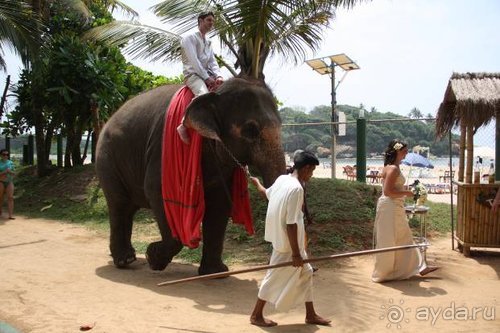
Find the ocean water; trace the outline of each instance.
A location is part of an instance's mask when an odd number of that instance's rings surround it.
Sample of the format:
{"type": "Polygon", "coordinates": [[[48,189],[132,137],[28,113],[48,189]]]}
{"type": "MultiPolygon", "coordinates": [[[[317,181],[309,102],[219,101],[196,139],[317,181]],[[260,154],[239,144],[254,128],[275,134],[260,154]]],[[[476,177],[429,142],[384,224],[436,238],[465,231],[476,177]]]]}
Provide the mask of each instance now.
{"type": "MultiPolygon", "coordinates": [[[[434,167],[435,168],[449,168],[449,158],[434,158],[429,160],[434,167]]],[[[356,158],[338,158],[336,161],[337,166],[344,166],[349,165],[353,166],[357,164],[356,158]]],[[[383,167],[383,158],[368,158],[366,161],[366,167],[383,167]]],[[[331,162],[331,158],[320,158],[320,164],[326,167],[330,167],[331,162]]],[[[459,158],[452,158],[453,167],[458,169],[459,158]]],[[[483,168],[489,167],[489,161],[483,161],[483,168]]]]}

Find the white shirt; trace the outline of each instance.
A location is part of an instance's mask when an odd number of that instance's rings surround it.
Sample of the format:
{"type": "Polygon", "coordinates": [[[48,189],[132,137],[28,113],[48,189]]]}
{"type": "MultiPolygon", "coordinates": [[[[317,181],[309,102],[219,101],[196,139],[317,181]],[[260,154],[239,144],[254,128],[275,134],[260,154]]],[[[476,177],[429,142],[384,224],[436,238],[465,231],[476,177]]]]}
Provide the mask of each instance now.
{"type": "Polygon", "coordinates": [[[283,175],[278,177],[274,184],[266,190],[266,195],[269,200],[265,225],[265,240],[271,242],[275,250],[281,252],[292,252],[287,233],[287,224],[297,224],[297,236],[299,248],[301,252],[304,248],[304,222],[302,208],[304,200],[304,191],[298,179],[290,175],[283,175]]]}
{"type": "Polygon", "coordinates": [[[216,61],[211,45],[211,40],[201,35],[200,30],[193,33],[182,38],[181,45],[181,51],[183,67],[183,73],[186,79],[187,78],[192,75],[196,75],[205,80],[211,76],[220,76],[220,69],[216,61]]]}

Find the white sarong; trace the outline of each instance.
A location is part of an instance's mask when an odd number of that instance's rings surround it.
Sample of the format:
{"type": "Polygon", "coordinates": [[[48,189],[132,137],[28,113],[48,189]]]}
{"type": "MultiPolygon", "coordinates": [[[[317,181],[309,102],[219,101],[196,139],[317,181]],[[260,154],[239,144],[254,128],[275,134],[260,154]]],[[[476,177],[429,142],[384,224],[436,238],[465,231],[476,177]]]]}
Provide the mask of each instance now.
{"type": "MultiPolygon", "coordinates": [[[[261,284],[258,295],[259,298],[273,304],[278,311],[286,311],[299,304],[313,301],[313,271],[311,265],[307,263],[299,268],[291,266],[277,268],[268,270],[261,284]]],[[[273,250],[270,261],[271,265],[289,261],[292,261],[292,253],[288,252],[284,253],[273,250]]],[[[303,250],[302,255],[303,260],[307,258],[306,254],[303,250]]]]}

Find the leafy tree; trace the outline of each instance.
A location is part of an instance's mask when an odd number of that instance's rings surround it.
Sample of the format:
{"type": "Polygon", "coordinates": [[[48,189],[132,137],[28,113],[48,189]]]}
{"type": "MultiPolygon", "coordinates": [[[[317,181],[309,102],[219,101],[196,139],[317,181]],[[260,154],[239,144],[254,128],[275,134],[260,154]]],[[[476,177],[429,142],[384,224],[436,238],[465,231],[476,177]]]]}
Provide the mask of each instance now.
{"type": "MultiPolygon", "coordinates": [[[[33,17],[30,23],[36,26],[39,33],[33,33],[34,40],[40,41],[35,46],[31,56],[26,58],[26,66],[28,73],[24,75],[25,79],[21,87],[26,83],[30,84],[30,93],[20,93],[20,96],[29,96],[31,101],[24,101],[29,107],[32,114],[25,118],[35,130],[35,136],[37,155],[37,171],[39,176],[45,175],[48,170],[48,161],[50,142],[50,128],[46,123],[53,118],[47,117],[48,108],[44,103],[46,90],[45,74],[47,70],[47,64],[43,52],[49,52],[42,45],[47,46],[50,50],[51,38],[55,35],[69,26],[65,23],[74,24],[73,28],[78,27],[83,31],[91,21],[93,13],[86,6],[100,7],[111,10],[118,8],[128,13],[135,14],[131,9],[117,0],[24,0],[22,4],[30,4],[33,17]],[[69,22],[63,19],[58,22],[53,18],[62,12],[66,12],[70,16],[78,16],[77,20],[69,22]]],[[[27,107],[24,106],[18,109],[28,112],[27,107]]],[[[75,33],[79,30],[74,28],[75,33]]]]}
{"type": "MultiPolygon", "coordinates": [[[[406,118],[390,112],[379,112],[373,109],[366,115],[367,121],[367,153],[371,155],[379,155],[384,151],[388,142],[396,137],[406,141],[412,147],[417,145],[430,146],[433,155],[442,156],[448,155],[449,151],[447,140],[435,142],[435,122],[414,120],[398,121],[406,118]],[[395,118],[395,121],[370,122],[370,120],[386,120],[395,118]]],[[[316,106],[309,114],[303,113],[292,108],[281,108],[280,113],[284,123],[283,134],[283,144],[286,152],[292,152],[297,149],[307,147],[314,150],[321,146],[329,148],[331,143],[330,127],[328,125],[322,126],[287,126],[287,124],[312,123],[320,121],[329,121],[329,106],[316,106]]],[[[352,152],[356,146],[356,127],[351,125],[347,127],[346,136],[339,137],[337,142],[341,145],[350,147],[352,152]]],[[[360,108],[347,105],[337,105],[338,111],[345,113],[347,121],[355,120],[360,108]]],[[[457,141],[458,137],[454,135],[453,140],[457,141]]]]}
{"type": "Polygon", "coordinates": [[[113,20],[110,10],[119,8],[132,15],[138,15],[119,1],[109,0],[61,0],[57,1],[31,1],[33,10],[42,18],[45,25],[45,39],[46,47],[39,49],[40,56],[31,60],[14,91],[18,98],[19,104],[11,116],[10,134],[21,133],[34,126],[37,151],[37,169],[40,176],[44,175],[48,169],[51,141],[55,132],[59,130],[67,137],[65,157],[66,166],[82,164],[84,158],[80,152],[80,145],[83,132],[92,130],[97,133],[102,122],[129,96],[151,87],[157,82],[162,81],[150,73],[138,70],[127,70],[135,67],[128,65],[117,48],[112,48],[81,39],[80,35],[93,26],[109,23],[113,20]],[[140,84],[145,82],[145,77],[152,78],[147,84],[140,84]]]}

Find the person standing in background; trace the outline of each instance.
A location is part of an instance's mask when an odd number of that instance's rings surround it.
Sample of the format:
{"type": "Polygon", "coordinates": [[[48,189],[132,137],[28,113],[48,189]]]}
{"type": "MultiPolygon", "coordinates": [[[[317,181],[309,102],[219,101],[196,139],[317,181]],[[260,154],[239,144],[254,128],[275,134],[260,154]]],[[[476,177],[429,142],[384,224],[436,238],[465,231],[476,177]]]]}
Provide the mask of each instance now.
{"type": "Polygon", "coordinates": [[[0,152],[1,159],[0,157],[0,214],[1,216],[4,197],[5,193],[7,195],[8,215],[8,219],[14,219],[13,215],[14,205],[14,200],[13,196],[14,190],[13,178],[14,172],[14,166],[13,162],[9,158],[9,153],[7,149],[2,149],[0,152]]]}

